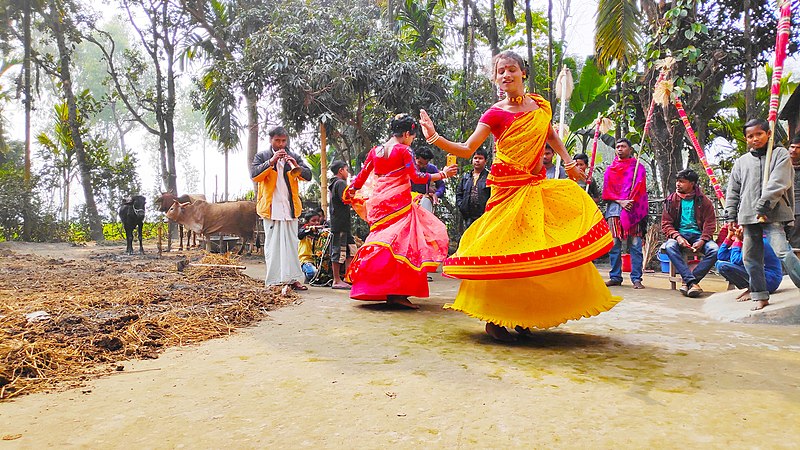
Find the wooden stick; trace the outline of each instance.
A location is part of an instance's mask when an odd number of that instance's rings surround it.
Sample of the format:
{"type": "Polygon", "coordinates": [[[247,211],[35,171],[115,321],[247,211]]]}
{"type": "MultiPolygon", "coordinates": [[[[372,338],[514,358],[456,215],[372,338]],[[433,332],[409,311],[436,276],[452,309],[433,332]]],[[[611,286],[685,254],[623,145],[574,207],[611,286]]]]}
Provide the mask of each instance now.
{"type": "MultiPolygon", "coordinates": [[[[643,148],[647,134],[652,124],[653,115],[655,104],[655,96],[652,96],[648,110],[644,127],[640,144],[640,148],[639,151],[635,157],[636,163],[634,167],[633,178],[629,198],[632,199],[634,188],[636,184],[636,179],[638,174],[639,162],[638,160],[643,148]]],[[[655,86],[666,78],[666,70],[662,68],[656,81],[655,86]]],[[[635,152],[635,149],[631,150],[635,152]]]]}
{"type": "Polygon", "coordinates": [[[215,264],[195,263],[190,263],[189,266],[196,267],[209,267],[230,268],[234,268],[242,270],[248,268],[245,266],[233,265],[219,264],[215,264]]]}

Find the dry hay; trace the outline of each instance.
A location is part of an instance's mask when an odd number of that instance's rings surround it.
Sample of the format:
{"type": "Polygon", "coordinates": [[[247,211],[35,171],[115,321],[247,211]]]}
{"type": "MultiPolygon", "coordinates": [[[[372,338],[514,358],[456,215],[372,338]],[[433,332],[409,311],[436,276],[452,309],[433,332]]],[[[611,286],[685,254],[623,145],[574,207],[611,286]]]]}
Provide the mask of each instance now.
{"type": "MultiPolygon", "coordinates": [[[[265,316],[268,310],[293,302],[292,294],[285,296],[233,268],[188,266],[182,273],[176,271],[175,259],[118,261],[113,257],[98,261],[71,261],[0,252],[0,401],[22,394],[80,385],[90,378],[124,369],[115,362],[128,359],[153,358],[166,347],[190,344],[230,334],[236,328],[252,324],[265,316]],[[38,311],[46,312],[41,320],[30,320],[25,316],[38,311]]],[[[228,255],[207,255],[199,262],[212,265],[234,265],[239,262],[228,255]]]]}

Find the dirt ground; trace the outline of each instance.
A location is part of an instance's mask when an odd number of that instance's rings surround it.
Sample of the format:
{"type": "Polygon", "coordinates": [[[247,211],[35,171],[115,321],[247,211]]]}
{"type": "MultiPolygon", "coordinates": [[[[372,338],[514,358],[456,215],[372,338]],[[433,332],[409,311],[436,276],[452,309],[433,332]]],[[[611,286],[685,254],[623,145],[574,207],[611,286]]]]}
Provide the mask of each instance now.
{"type": "MultiPolygon", "coordinates": [[[[156,359],[124,362],[125,371],[92,381],[84,387],[55,393],[28,395],[0,405],[0,437],[0,448],[84,447],[91,448],[265,448],[495,448],[517,446],[532,448],[798,448],[800,413],[800,327],[714,322],[702,313],[702,299],[686,299],[674,291],[652,288],[634,292],[628,285],[612,289],[625,299],[609,313],[565,324],[514,344],[500,345],[487,338],[479,321],[440,307],[454,298],[458,282],[435,276],[428,299],[419,300],[420,311],[387,310],[383,305],[351,301],[346,292],[314,287],[301,295],[301,302],[272,311],[259,325],[202,344],[168,349],[156,359]]],[[[23,252],[62,257],[85,257],[98,249],[55,246],[24,247],[23,252]]],[[[263,262],[247,260],[249,275],[262,276],[263,262]]]]}

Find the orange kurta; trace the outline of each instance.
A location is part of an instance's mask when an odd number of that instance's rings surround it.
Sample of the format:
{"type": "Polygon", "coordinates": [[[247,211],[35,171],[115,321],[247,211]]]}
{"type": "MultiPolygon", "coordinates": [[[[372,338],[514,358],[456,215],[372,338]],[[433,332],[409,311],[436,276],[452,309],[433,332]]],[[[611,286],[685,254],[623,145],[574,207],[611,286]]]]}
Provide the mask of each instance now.
{"type": "Polygon", "coordinates": [[[463,235],[456,253],[443,262],[443,274],[463,280],[454,303],[444,306],[502,326],[515,326],[545,328],[556,326],[569,320],[596,315],[613,307],[621,298],[613,297],[591,261],[608,252],[613,243],[607,224],[593,200],[573,180],[548,180],[543,173],[531,174],[542,157],[551,116],[550,104],[538,95],[532,95],[540,109],[519,115],[496,141],[497,153],[487,184],[493,188],[486,213],[470,226],[463,235]]]}

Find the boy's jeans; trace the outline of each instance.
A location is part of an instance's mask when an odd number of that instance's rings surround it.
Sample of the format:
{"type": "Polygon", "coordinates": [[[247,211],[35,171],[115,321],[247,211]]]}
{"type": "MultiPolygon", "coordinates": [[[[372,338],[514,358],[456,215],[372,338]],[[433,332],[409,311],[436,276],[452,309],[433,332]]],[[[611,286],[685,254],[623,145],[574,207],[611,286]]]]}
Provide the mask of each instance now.
{"type": "Polygon", "coordinates": [[[794,254],[787,240],[783,225],[779,223],[761,223],[755,224],[743,225],[744,234],[743,245],[743,260],[746,269],[750,276],[751,299],[756,301],[769,299],[764,268],[764,250],[762,236],[766,237],[769,243],[782,263],[784,269],[796,286],[800,288],[800,260],[794,254]]]}
{"type": "MultiPolygon", "coordinates": [[[[665,251],[676,270],[681,276],[684,283],[688,285],[697,283],[705,277],[716,261],[719,248],[715,241],[705,242],[702,251],[702,259],[698,264],[693,271],[690,271],[682,256],[682,248],[676,239],[668,239],[665,246],[665,251]]],[[[700,239],[700,234],[687,234],[684,238],[692,245],[700,239]]]]}
{"type": "MultiPolygon", "coordinates": [[[[631,282],[642,281],[643,263],[642,237],[628,237],[628,247],[631,259],[631,282]]],[[[609,254],[611,269],[608,276],[612,280],[621,282],[623,279],[622,274],[621,259],[622,241],[619,237],[613,239],[614,244],[609,254]]]]}

